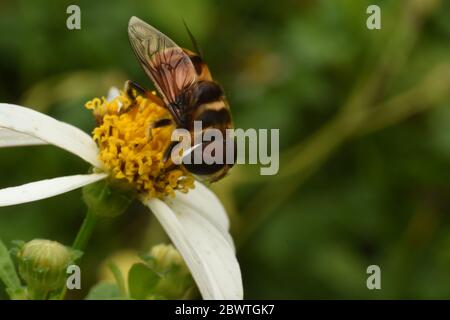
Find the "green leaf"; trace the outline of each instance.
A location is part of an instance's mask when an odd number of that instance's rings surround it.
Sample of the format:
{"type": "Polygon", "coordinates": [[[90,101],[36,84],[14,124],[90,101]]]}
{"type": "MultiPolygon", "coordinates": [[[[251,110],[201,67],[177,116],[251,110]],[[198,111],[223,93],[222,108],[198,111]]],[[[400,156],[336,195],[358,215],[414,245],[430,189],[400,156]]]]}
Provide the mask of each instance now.
{"type": "Polygon", "coordinates": [[[20,281],[15,269],[14,265],[11,259],[10,254],[8,250],[0,239],[0,279],[5,285],[9,292],[16,292],[22,289],[20,281]]]}
{"type": "Polygon", "coordinates": [[[91,288],[90,292],[88,294],[85,299],[88,300],[106,300],[119,299],[123,299],[122,295],[119,288],[116,283],[105,282],[101,282],[91,288]]]}
{"type": "Polygon", "coordinates": [[[146,265],[142,263],[137,263],[132,266],[129,272],[128,279],[128,283],[129,287],[130,297],[134,299],[145,299],[151,294],[153,290],[159,282],[161,278],[161,276],[155,272],[146,265]]]}

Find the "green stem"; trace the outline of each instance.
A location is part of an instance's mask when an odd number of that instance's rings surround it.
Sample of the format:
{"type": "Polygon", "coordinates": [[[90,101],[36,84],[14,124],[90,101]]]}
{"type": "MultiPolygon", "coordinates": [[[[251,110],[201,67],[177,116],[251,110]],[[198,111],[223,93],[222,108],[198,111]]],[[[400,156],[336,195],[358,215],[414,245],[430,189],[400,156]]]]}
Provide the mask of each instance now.
{"type": "MultiPolygon", "coordinates": [[[[88,210],[83,222],[79,230],[72,246],[72,249],[84,252],[86,248],[88,241],[91,236],[97,221],[98,221],[98,217],[90,210],[88,210]]],[[[64,286],[61,293],[59,297],[60,300],[63,300],[65,296],[67,290],[67,286],[64,286]]]]}
{"type": "Polygon", "coordinates": [[[79,230],[75,240],[72,246],[74,250],[84,251],[98,219],[98,217],[89,210],[88,211],[82,225],[81,226],[79,230]]]}

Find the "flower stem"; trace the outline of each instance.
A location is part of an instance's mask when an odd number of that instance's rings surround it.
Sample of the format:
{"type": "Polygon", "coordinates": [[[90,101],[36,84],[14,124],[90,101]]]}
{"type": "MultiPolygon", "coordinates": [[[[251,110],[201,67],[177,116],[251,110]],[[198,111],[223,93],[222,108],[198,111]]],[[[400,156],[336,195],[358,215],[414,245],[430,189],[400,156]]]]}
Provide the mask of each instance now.
{"type": "MultiPolygon", "coordinates": [[[[88,241],[91,236],[97,221],[98,221],[98,216],[94,214],[91,210],[88,209],[87,213],[81,226],[79,230],[72,246],[72,249],[84,252],[86,248],[88,241]]],[[[63,300],[65,296],[67,289],[66,284],[63,288],[59,297],[60,300],[63,300]]]]}
{"type": "Polygon", "coordinates": [[[75,240],[72,246],[74,250],[84,251],[98,219],[98,217],[89,210],[88,211],[82,225],[81,226],[79,230],[75,240]]]}

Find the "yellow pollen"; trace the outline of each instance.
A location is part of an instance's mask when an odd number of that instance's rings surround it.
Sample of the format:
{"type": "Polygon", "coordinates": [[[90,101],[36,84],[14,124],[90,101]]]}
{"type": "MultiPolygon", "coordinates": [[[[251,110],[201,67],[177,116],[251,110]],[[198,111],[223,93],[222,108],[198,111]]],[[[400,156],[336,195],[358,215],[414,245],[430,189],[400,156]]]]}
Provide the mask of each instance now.
{"type": "Polygon", "coordinates": [[[100,149],[99,157],[112,178],[124,181],[134,186],[139,193],[161,198],[167,195],[174,195],[175,189],[185,192],[194,187],[194,177],[182,167],[173,165],[170,159],[164,163],[163,155],[171,141],[171,134],[174,129],[173,125],[157,128],[150,128],[154,122],[165,118],[170,118],[170,115],[156,96],[147,95],[146,97],[138,96],[134,99],[129,98],[125,93],[121,92],[119,96],[108,102],[104,97],[96,98],[86,103],[86,108],[92,110],[98,125],[93,132],[93,137],[100,149]]]}

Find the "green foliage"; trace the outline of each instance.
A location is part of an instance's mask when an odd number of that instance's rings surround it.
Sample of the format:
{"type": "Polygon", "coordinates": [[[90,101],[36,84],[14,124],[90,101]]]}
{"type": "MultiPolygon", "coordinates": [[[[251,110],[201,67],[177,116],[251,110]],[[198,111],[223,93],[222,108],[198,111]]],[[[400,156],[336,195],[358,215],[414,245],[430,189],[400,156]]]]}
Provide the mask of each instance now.
{"type": "Polygon", "coordinates": [[[179,254],[171,245],[160,244],[152,248],[151,253],[142,255],[142,262],[134,263],[130,268],[127,275],[124,276],[118,266],[115,262],[108,262],[108,268],[113,275],[115,283],[106,282],[102,281],[93,286],[86,298],[91,300],[100,299],[134,299],[145,300],[176,299],[189,298],[194,291],[194,284],[190,274],[179,254]],[[125,279],[127,279],[127,283],[125,285],[125,279]]]}
{"type": "Polygon", "coordinates": [[[130,270],[128,277],[128,284],[130,293],[130,297],[134,299],[145,299],[149,297],[162,277],[145,264],[141,263],[136,263],[138,264],[134,264],[130,270]]]}
{"type": "Polygon", "coordinates": [[[115,300],[122,299],[123,297],[117,284],[113,283],[105,282],[100,282],[91,288],[88,295],[87,294],[86,300],[115,300]]]}
{"type": "Polygon", "coordinates": [[[11,299],[21,299],[25,296],[25,292],[22,286],[9,252],[4,244],[0,239],[0,279],[4,284],[9,295],[11,299]]]}

